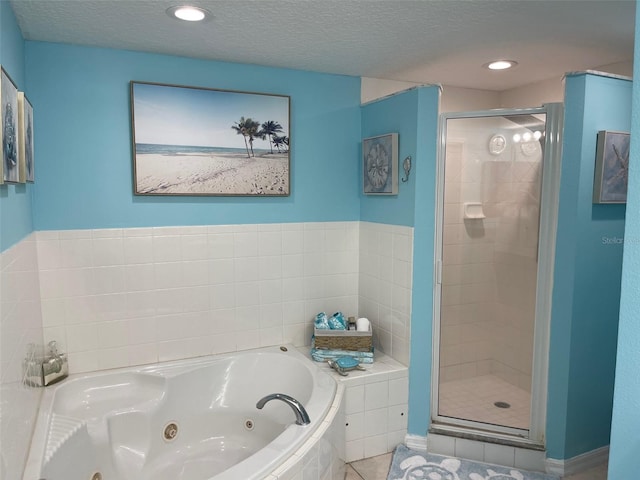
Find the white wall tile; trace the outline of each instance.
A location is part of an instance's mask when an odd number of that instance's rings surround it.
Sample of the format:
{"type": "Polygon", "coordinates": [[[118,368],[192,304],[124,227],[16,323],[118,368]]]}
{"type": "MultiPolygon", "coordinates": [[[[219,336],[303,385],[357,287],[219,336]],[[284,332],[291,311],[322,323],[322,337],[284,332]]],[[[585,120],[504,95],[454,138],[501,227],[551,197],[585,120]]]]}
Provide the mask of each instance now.
{"type": "Polygon", "coordinates": [[[389,406],[400,405],[408,403],[408,377],[402,377],[404,378],[392,379],[389,382],[389,398],[388,402],[389,406]]]}
{"type": "Polygon", "coordinates": [[[261,282],[245,282],[243,283],[235,283],[236,301],[236,306],[241,307],[245,306],[260,305],[260,292],[261,282]]]}
{"type": "Polygon", "coordinates": [[[378,382],[365,385],[365,410],[371,410],[385,408],[388,406],[389,384],[386,380],[382,382],[378,382]]]}
{"type": "Polygon", "coordinates": [[[211,309],[221,309],[232,308],[236,306],[235,298],[236,292],[235,284],[231,283],[232,284],[224,284],[211,286],[210,289],[211,309]]]}
{"type": "Polygon", "coordinates": [[[93,266],[99,267],[104,266],[109,266],[122,265],[124,262],[124,254],[123,239],[118,237],[119,238],[94,238],[92,241],[93,256],[92,254],[93,266]]]}
{"type": "Polygon", "coordinates": [[[387,453],[387,433],[378,435],[365,437],[364,440],[364,454],[365,458],[373,457],[387,453]]]}
{"type": "Polygon", "coordinates": [[[282,235],[281,231],[260,231],[258,234],[258,254],[261,256],[279,256],[283,254],[282,241],[282,235]]]}
{"type": "Polygon", "coordinates": [[[516,468],[520,468],[528,470],[540,471],[544,471],[545,465],[545,453],[541,451],[525,449],[519,448],[515,448],[515,460],[514,465],[516,468]]]}
{"type": "Polygon", "coordinates": [[[427,449],[429,453],[432,453],[449,456],[455,456],[455,438],[450,436],[434,434],[427,434],[427,449]]]}
{"type": "Polygon", "coordinates": [[[209,258],[208,237],[204,232],[199,234],[187,235],[181,235],[181,256],[182,260],[204,260],[209,258]]]}
{"type": "Polygon", "coordinates": [[[234,237],[233,233],[217,233],[211,234],[208,235],[208,258],[212,259],[233,258],[234,256],[234,237]]]}
{"type": "Polygon", "coordinates": [[[347,463],[351,462],[365,458],[364,447],[364,438],[346,442],[346,456],[345,460],[347,463]]]}
{"type": "Polygon", "coordinates": [[[364,385],[359,385],[355,386],[347,386],[345,394],[345,412],[347,415],[356,413],[360,412],[364,412],[365,407],[364,396],[365,392],[364,385]]]}
{"type": "Polygon", "coordinates": [[[152,242],[153,258],[154,262],[176,262],[180,261],[182,256],[181,237],[177,235],[154,235],[152,242]]]}
{"type": "Polygon", "coordinates": [[[258,257],[244,257],[242,258],[236,258],[234,262],[235,280],[241,282],[255,281],[259,279],[259,266],[258,257]]]}
{"type": "Polygon", "coordinates": [[[408,404],[402,404],[388,407],[388,422],[387,427],[388,431],[393,431],[404,430],[406,431],[408,423],[408,404]]]}
{"type": "Polygon", "coordinates": [[[135,291],[145,291],[154,289],[156,285],[156,267],[152,264],[133,264],[124,266],[125,286],[126,291],[132,292],[135,291]]]}
{"type": "Polygon", "coordinates": [[[239,307],[235,308],[235,330],[239,332],[245,331],[256,330],[260,328],[260,308],[257,304],[253,306],[239,307]]]}
{"type": "Polygon", "coordinates": [[[488,463],[510,467],[515,466],[515,448],[510,446],[485,443],[484,450],[484,461],[488,463]]]}
{"type": "Polygon", "coordinates": [[[71,325],[66,328],[66,338],[67,342],[66,347],[69,352],[78,352],[96,350],[100,347],[98,339],[98,329],[97,324],[94,323],[90,324],[85,324],[71,325]]]}
{"type": "Polygon", "coordinates": [[[125,264],[149,263],[153,262],[153,238],[150,236],[126,236],[123,241],[124,259],[125,264]]]}
{"type": "Polygon", "coordinates": [[[472,460],[483,461],[484,457],[484,444],[481,442],[466,439],[456,438],[455,441],[455,456],[466,459],[472,460]]]}
{"type": "Polygon", "coordinates": [[[49,334],[70,339],[70,353],[88,352],[84,349],[109,350],[103,355],[95,355],[90,365],[99,368],[125,361],[115,359],[116,353],[123,354],[128,364],[147,363],[163,359],[248,348],[285,341],[300,345],[309,344],[312,317],[319,311],[344,311],[357,316],[359,285],[359,222],[337,222],[333,223],[212,226],[206,227],[171,227],[52,232],[42,235],[41,255],[46,269],[38,269],[43,285],[40,297],[46,300],[43,310],[49,334]],[[209,343],[192,345],[188,340],[202,333],[209,343]],[[191,317],[190,312],[207,318],[206,328],[191,317]],[[175,329],[167,327],[172,321],[180,326],[175,329]],[[135,346],[144,345],[138,354],[135,346]]]}
{"type": "MultiPolygon", "coordinates": [[[[387,408],[380,408],[375,410],[365,410],[364,416],[365,432],[365,437],[369,437],[384,434],[386,435],[388,420],[388,413],[387,408]]],[[[385,447],[386,449],[386,442],[385,447]]]]}
{"type": "Polygon", "coordinates": [[[254,257],[258,255],[258,237],[257,232],[249,232],[238,232],[234,233],[234,255],[236,258],[247,257],[254,257]]]}

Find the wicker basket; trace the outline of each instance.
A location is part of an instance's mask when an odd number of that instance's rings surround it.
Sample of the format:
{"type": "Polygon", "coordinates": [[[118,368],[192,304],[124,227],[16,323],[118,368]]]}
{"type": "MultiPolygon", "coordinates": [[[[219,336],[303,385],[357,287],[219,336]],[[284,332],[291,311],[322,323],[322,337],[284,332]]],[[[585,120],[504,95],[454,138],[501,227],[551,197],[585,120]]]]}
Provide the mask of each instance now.
{"type": "Polygon", "coordinates": [[[334,330],[318,329],[314,328],[315,344],[315,348],[322,349],[358,351],[363,351],[370,352],[372,349],[372,332],[370,326],[369,331],[365,332],[352,330],[334,330]]]}

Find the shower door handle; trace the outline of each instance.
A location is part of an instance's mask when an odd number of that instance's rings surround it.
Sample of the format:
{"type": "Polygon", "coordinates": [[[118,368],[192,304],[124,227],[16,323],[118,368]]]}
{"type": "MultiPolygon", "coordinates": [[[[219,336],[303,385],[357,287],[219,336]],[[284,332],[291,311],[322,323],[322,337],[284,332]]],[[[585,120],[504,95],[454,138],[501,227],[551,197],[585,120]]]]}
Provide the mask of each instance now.
{"type": "Polygon", "coordinates": [[[436,278],[436,284],[441,286],[442,282],[442,260],[436,260],[436,266],[435,264],[436,270],[435,274],[436,278]]]}

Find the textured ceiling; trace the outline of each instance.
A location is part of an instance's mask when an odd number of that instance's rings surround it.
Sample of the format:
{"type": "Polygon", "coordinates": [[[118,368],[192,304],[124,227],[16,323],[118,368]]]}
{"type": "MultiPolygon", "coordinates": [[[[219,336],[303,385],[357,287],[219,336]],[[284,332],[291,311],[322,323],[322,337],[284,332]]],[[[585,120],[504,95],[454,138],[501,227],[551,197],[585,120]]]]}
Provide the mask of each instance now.
{"type": "Polygon", "coordinates": [[[565,72],[591,69],[603,65],[632,60],[635,2],[630,0],[254,0],[202,0],[189,3],[209,9],[215,17],[206,23],[194,24],[170,19],[164,11],[168,8],[188,1],[142,0],[10,0],[25,39],[116,48],[333,73],[495,90],[502,90],[560,76],[565,72]],[[516,59],[520,64],[510,71],[494,72],[483,69],[482,65],[496,58],[516,59]]]}

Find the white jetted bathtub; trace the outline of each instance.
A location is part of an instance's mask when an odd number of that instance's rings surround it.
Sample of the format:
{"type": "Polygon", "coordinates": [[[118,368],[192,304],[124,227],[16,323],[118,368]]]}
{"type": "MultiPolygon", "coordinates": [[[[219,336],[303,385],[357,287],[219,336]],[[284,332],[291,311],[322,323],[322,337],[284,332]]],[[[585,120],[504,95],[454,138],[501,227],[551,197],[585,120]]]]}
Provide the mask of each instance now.
{"type": "Polygon", "coordinates": [[[330,465],[317,474],[327,478],[344,476],[344,456],[330,450],[343,439],[324,438],[339,426],[338,415],[342,393],[333,379],[292,347],[285,352],[276,346],[265,349],[71,377],[58,385],[45,388],[24,480],[247,480],[287,478],[302,470],[308,452],[322,450],[330,465]],[[297,425],[294,409],[283,401],[271,400],[260,410],[255,406],[261,398],[274,393],[283,393],[297,399],[305,408],[311,422],[307,425],[297,425]]]}

